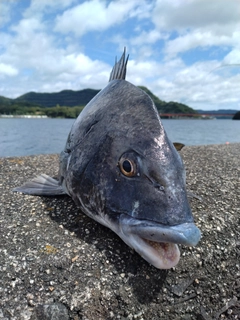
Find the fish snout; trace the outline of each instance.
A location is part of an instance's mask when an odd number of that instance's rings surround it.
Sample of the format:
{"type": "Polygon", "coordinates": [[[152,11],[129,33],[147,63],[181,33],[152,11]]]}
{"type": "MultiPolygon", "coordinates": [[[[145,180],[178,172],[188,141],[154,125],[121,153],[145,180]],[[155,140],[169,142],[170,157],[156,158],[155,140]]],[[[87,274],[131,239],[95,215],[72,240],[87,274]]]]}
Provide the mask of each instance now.
{"type": "Polygon", "coordinates": [[[129,246],[133,248],[147,261],[151,264],[160,269],[169,269],[173,267],[178,263],[180,256],[180,252],[177,244],[181,244],[189,246],[195,246],[199,241],[201,237],[200,231],[193,222],[180,224],[175,226],[168,226],[160,224],[156,222],[145,220],[139,220],[122,215],[119,222],[119,235],[129,246]]]}
{"type": "Polygon", "coordinates": [[[124,224],[123,222],[122,227],[126,233],[131,234],[135,234],[143,238],[151,241],[167,243],[171,243],[180,244],[188,246],[196,246],[199,241],[201,237],[201,233],[198,227],[192,222],[179,224],[180,225],[170,226],[162,225],[152,221],[142,221],[130,219],[125,219],[124,224]]]}

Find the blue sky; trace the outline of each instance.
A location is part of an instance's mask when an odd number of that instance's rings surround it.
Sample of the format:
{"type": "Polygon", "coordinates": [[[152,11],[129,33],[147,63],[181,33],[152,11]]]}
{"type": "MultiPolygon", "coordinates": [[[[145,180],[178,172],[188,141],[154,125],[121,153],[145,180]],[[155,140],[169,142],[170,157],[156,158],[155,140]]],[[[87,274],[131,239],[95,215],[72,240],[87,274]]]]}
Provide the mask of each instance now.
{"type": "Polygon", "coordinates": [[[42,92],[57,92],[65,89],[80,90],[86,88],[101,89],[107,84],[110,72],[116,56],[120,57],[125,45],[130,56],[127,74],[127,80],[136,85],[145,85],[162,100],[182,102],[196,109],[240,109],[240,0],[158,0],[154,1],[142,0],[116,0],[112,1],[96,0],[83,1],[75,0],[0,0],[0,95],[11,98],[15,98],[29,91],[42,92]]]}

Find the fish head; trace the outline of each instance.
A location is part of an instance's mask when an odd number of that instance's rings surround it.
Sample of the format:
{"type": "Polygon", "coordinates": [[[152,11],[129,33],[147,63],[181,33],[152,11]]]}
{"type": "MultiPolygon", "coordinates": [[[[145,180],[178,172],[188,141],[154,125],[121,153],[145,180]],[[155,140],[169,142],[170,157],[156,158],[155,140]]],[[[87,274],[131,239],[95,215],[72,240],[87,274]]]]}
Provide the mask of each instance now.
{"type": "Polygon", "coordinates": [[[69,173],[66,177],[67,188],[75,201],[89,215],[118,234],[129,246],[133,248],[146,260],[157,268],[166,269],[173,267],[178,263],[180,255],[177,244],[196,245],[200,238],[200,231],[194,224],[191,210],[187,199],[185,170],[181,157],[167,136],[153,101],[143,90],[124,80],[114,80],[93,99],[77,120],[67,143],[67,149],[71,150],[71,156],[68,162],[69,173]],[[80,136],[81,140],[76,141],[80,136]]]}

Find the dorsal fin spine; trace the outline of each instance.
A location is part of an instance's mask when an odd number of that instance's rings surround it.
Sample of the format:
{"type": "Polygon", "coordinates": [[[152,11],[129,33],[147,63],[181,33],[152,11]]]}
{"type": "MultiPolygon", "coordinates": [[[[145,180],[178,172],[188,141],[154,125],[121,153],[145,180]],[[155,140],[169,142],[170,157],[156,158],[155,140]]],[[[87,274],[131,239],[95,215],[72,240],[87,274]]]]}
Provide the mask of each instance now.
{"type": "Polygon", "coordinates": [[[109,82],[113,80],[125,80],[126,74],[127,64],[129,56],[128,54],[125,60],[126,52],[126,48],[124,48],[124,51],[119,61],[118,62],[116,57],[114,68],[113,66],[113,68],[110,75],[109,82]]]}

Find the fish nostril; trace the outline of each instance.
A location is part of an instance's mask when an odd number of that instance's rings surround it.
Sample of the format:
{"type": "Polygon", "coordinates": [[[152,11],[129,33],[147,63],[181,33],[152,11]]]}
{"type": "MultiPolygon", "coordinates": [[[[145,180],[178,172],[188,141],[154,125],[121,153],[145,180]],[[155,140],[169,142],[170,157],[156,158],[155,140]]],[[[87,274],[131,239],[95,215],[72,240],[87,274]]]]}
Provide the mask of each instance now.
{"type": "Polygon", "coordinates": [[[163,186],[157,183],[154,183],[154,187],[160,191],[164,191],[165,189],[163,186]]]}
{"type": "Polygon", "coordinates": [[[160,191],[164,191],[165,189],[164,187],[151,177],[149,176],[151,175],[148,175],[144,174],[144,175],[150,182],[153,186],[155,188],[160,191]]]}

